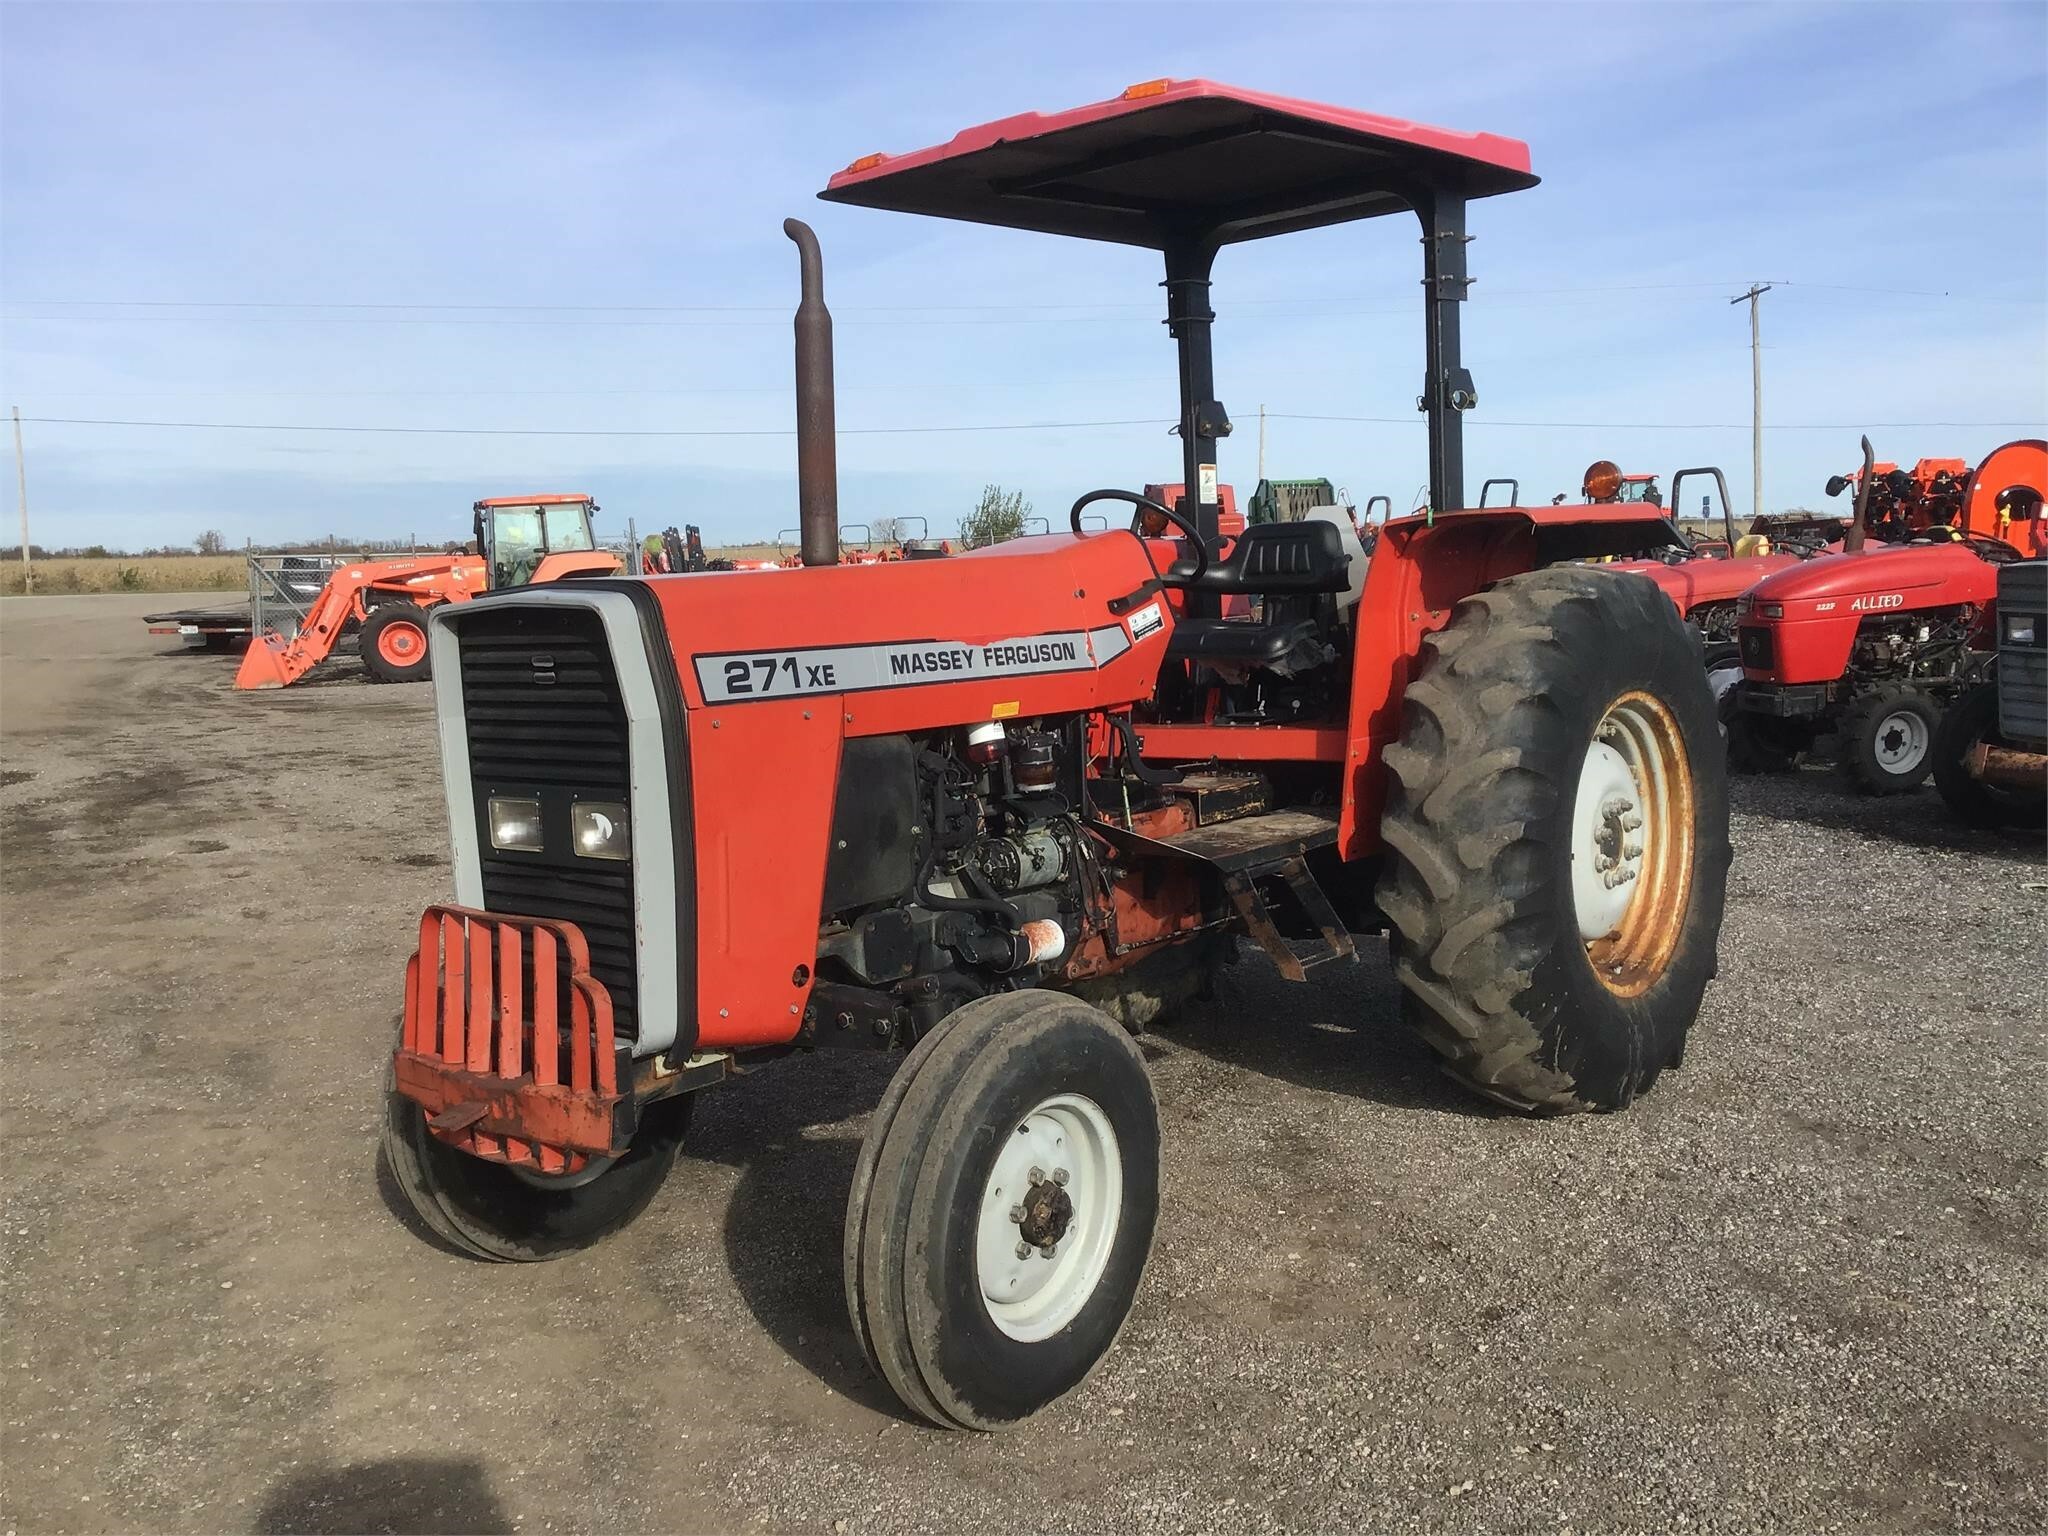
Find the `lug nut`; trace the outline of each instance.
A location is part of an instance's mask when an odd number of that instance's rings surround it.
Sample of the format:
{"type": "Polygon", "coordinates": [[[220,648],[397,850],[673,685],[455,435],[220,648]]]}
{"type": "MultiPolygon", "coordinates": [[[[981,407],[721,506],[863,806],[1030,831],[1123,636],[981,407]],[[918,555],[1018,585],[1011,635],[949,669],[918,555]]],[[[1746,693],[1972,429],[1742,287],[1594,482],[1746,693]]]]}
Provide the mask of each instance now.
{"type": "Polygon", "coordinates": [[[1045,1173],[1041,1167],[1033,1166],[1028,1172],[1028,1182],[1034,1187],[1043,1183],[1045,1179],[1045,1173]]]}
{"type": "Polygon", "coordinates": [[[1631,812],[1622,816],[1622,825],[1625,831],[1634,831],[1640,829],[1644,823],[1644,817],[1639,812],[1631,812]]]}
{"type": "Polygon", "coordinates": [[[1042,1246],[1038,1251],[1044,1259],[1051,1260],[1057,1255],[1057,1244],[1049,1243],[1042,1246]]]}
{"type": "Polygon", "coordinates": [[[1053,1182],[1057,1185],[1063,1187],[1069,1183],[1070,1176],[1068,1170],[1061,1168],[1056,1168],[1053,1174],[1053,1182]]]}
{"type": "Polygon", "coordinates": [[[1011,1207],[1009,1213],[1009,1219],[1014,1223],[1021,1225],[1027,1216],[1026,1207],[1019,1202],[1011,1207]]]}
{"type": "Polygon", "coordinates": [[[1034,1250],[1030,1244],[1020,1241],[1016,1247],[1016,1257],[1021,1260],[1029,1258],[1034,1250]]]}
{"type": "Polygon", "coordinates": [[[1644,850],[1644,845],[1639,842],[1633,842],[1625,845],[1622,851],[1622,857],[1628,859],[1636,859],[1642,857],[1644,850]]]}
{"type": "Polygon", "coordinates": [[[1603,872],[1613,868],[1617,860],[1605,854],[1596,854],[1594,861],[1594,870],[1603,872]]]}

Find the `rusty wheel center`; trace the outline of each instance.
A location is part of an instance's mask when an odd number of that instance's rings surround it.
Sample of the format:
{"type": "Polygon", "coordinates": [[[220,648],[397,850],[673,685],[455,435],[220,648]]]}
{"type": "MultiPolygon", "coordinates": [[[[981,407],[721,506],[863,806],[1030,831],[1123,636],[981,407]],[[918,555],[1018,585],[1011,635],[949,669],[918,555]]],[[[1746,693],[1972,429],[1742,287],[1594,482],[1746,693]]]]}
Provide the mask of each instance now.
{"type": "Polygon", "coordinates": [[[1575,805],[1571,849],[1574,908],[1590,962],[1603,985],[1620,996],[1640,995],[1662,975],[1676,948],[1688,905],[1694,858],[1694,786],[1683,736],[1668,706],[1649,693],[1631,692],[1616,700],[1601,719],[1585,760],[1575,805]]]}
{"type": "Polygon", "coordinates": [[[1022,1202],[1025,1217],[1018,1223],[1022,1240],[1038,1248],[1058,1244],[1065,1236],[1074,1216],[1074,1203],[1064,1187],[1050,1179],[1045,1179],[1034,1187],[1022,1202]]]}

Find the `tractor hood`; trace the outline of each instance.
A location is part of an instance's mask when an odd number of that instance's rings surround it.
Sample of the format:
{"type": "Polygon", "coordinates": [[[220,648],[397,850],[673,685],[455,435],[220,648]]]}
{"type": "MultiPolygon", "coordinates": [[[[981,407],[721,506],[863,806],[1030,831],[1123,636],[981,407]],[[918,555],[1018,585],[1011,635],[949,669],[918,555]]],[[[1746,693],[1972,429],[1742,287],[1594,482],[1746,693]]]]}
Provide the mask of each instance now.
{"type": "Polygon", "coordinates": [[[1774,573],[1804,563],[1796,556],[1787,554],[1744,559],[1694,559],[1675,564],[1652,561],[1615,562],[1608,569],[1644,576],[1665,592],[1683,616],[1702,605],[1729,601],[1750,590],[1757,582],[1774,573]]]}
{"type": "MultiPolygon", "coordinates": [[[[1995,590],[1997,569],[1964,545],[1871,546],[1860,552],[1820,556],[1766,578],[1750,591],[1753,602],[1800,602],[1851,599],[1870,593],[1937,595],[1941,601],[1983,601],[1995,590]]],[[[1910,601],[1886,606],[1918,606],[1910,601]]]]}

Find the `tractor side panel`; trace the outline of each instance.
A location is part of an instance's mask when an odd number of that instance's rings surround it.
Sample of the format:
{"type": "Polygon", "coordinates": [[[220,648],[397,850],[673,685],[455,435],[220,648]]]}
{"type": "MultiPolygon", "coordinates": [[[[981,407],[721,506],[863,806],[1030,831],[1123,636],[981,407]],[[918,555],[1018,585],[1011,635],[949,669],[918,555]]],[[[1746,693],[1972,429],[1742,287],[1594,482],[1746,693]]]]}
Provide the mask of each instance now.
{"type": "Polygon", "coordinates": [[[1400,739],[1402,700],[1424,637],[1447,624],[1455,604],[1493,582],[1533,567],[1536,549],[1535,530],[1526,514],[1486,517],[1476,513],[1456,513],[1437,519],[1433,525],[1416,522],[1390,526],[1373,555],[1359,609],[1350,701],[1338,849],[1347,861],[1376,853],[1385,795],[1384,747],[1400,739]]]}
{"type": "Polygon", "coordinates": [[[797,1034],[814,964],[841,754],[841,712],[835,699],[762,702],[747,708],[692,713],[690,726],[696,865],[698,1021],[700,1047],[725,1049],[783,1043],[797,1034]]]}
{"type": "Polygon", "coordinates": [[[984,721],[1122,707],[1152,695],[1174,618],[1164,593],[1140,594],[1153,573],[1139,540],[1116,533],[1079,539],[1063,535],[1033,538],[950,558],[754,573],[710,573],[651,578],[649,584],[660,602],[689,709],[751,712],[779,699],[811,699],[820,710],[837,710],[849,737],[895,734],[984,721]]]}
{"type": "Polygon", "coordinates": [[[1173,621],[1163,596],[1138,591],[1153,575],[1138,540],[1114,535],[1023,539],[972,556],[758,573],[697,573],[651,578],[687,708],[695,818],[699,1042],[706,1048],[784,1043],[798,1034],[816,957],[819,920],[837,835],[834,820],[843,756],[856,774],[871,765],[876,739],[998,720],[1117,708],[1151,696],[1173,621]]]}

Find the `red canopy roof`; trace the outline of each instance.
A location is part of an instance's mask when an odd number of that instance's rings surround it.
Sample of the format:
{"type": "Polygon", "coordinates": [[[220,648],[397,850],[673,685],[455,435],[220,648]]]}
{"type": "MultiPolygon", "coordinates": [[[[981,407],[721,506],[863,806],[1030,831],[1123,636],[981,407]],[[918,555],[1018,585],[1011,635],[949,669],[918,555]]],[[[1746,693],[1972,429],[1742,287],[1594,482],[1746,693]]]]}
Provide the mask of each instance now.
{"type": "Polygon", "coordinates": [[[822,195],[826,200],[1152,247],[1186,234],[1210,233],[1229,243],[1406,210],[1413,191],[1440,187],[1472,199],[1535,186],[1526,144],[1490,134],[1460,132],[1198,80],[1147,82],[1114,99],[1054,114],[1027,113],[963,131],[945,144],[900,155],[866,156],[832,178],[822,195]]]}

